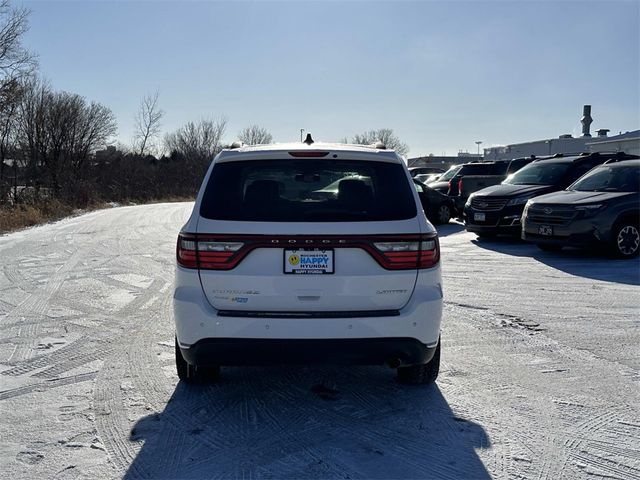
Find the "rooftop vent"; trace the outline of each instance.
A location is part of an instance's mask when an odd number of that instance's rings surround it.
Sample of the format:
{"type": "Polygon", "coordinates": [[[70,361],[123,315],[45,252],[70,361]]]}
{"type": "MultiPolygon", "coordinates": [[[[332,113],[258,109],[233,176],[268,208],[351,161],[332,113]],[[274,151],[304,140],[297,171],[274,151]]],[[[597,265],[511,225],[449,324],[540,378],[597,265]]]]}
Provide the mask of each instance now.
{"type": "Polygon", "coordinates": [[[582,137],[591,137],[590,130],[590,126],[593,120],[590,114],[591,112],[591,105],[583,105],[583,115],[581,119],[582,127],[582,137]]]}
{"type": "Polygon", "coordinates": [[[386,150],[386,145],[382,142],[378,141],[380,142],[376,142],[371,145],[374,148],[381,150],[386,150]]]}
{"type": "Polygon", "coordinates": [[[607,137],[608,133],[611,130],[609,129],[598,129],[597,132],[597,136],[600,137],[607,137]]]}
{"type": "Polygon", "coordinates": [[[306,137],[303,143],[310,145],[314,143],[314,141],[312,137],[312,135],[310,132],[306,134],[306,137]]]}
{"type": "Polygon", "coordinates": [[[571,134],[563,134],[558,137],[560,139],[562,139],[573,138],[571,134]]]}

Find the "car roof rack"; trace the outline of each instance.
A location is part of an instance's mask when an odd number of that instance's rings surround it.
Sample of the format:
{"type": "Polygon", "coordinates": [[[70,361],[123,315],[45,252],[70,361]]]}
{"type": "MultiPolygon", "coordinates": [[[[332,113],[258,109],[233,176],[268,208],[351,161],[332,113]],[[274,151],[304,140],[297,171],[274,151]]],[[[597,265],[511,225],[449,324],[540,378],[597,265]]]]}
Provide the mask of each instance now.
{"type": "Polygon", "coordinates": [[[621,161],[630,160],[635,160],[640,158],[639,156],[635,155],[627,154],[624,152],[616,152],[614,157],[603,163],[607,164],[616,163],[621,161]]]}

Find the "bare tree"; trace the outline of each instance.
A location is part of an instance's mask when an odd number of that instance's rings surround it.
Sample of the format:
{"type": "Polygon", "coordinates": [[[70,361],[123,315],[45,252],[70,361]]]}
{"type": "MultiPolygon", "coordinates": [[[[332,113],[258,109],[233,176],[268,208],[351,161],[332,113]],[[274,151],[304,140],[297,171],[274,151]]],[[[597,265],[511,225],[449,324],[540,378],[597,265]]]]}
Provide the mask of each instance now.
{"type": "Polygon", "coordinates": [[[161,129],[161,121],[164,113],[158,106],[159,93],[157,90],[155,93],[146,95],[142,100],[135,118],[134,149],[139,155],[143,155],[147,152],[154,152],[157,147],[156,143],[161,129]]]}
{"type": "Polygon", "coordinates": [[[238,134],[238,139],[244,143],[250,145],[269,144],[273,142],[273,138],[271,134],[264,128],[257,125],[251,125],[245,128],[238,134]]]}
{"type": "Polygon", "coordinates": [[[372,144],[377,142],[381,142],[385,144],[387,148],[395,150],[399,155],[406,155],[409,150],[409,146],[401,141],[394,133],[392,129],[382,128],[383,129],[373,130],[356,135],[352,139],[352,143],[366,145],[372,144]]]}
{"type": "Polygon", "coordinates": [[[165,143],[166,149],[170,152],[176,152],[182,155],[186,158],[196,162],[201,161],[209,162],[222,148],[222,138],[226,130],[227,121],[224,117],[216,120],[210,119],[204,119],[197,122],[189,122],[174,132],[165,136],[165,143]]]}
{"type": "Polygon", "coordinates": [[[95,102],[88,103],[82,96],[65,92],[53,92],[47,84],[36,79],[27,84],[19,108],[18,137],[20,151],[22,152],[22,165],[36,184],[42,182],[51,187],[55,196],[59,197],[63,191],[71,191],[76,183],[81,180],[88,160],[95,151],[105,146],[110,138],[116,133],[116,124],[114,115],[109,108],[95,102]]]}
{"type": "MultiPolygon", "coordinates": [[[[34,56],[22,46],[21,40],[24,34],[28,29],[28,10],[21,8],[15,9],[11,7],[9,0],[0,0],[0,200],[6,197],[10,183],[5,178],[5,160],[9,151],[13,149],[12,141],[15,130],[16,115],[21,92],[21,80],[32,73],[36,65],[34,56]]],[[[17,191],[17,165],[13,157],[13,169],[14,197],[17,191]]]]}
{"type": "MultiPolygon", "coordinates": [[[[11,182],[5,175],[6,165],[6,161],[10,152],[12,157],[16,155],[14,144],[14,139],[16,130],[17,114],[22,88],[19,82],[13,80],[6,85],[4,89],[0,89],[0,203],[5,199],[10,190],[11,182]]],[[[15,158],[10,158],[14,170],[13,174],[14,194],[17,187],[15,183],[17,180],[15,158]]]]}
{"type": "Polygon", "coordinates": [[[22,46],[21,39],[28,29],[28,19],[29,11],[24,8],[12,8],[10,4],[9,0],[0,0],[0,92],[6,89],[10,89],[13,82],[33,73],[36,66],[35,56],[22,46]]]}

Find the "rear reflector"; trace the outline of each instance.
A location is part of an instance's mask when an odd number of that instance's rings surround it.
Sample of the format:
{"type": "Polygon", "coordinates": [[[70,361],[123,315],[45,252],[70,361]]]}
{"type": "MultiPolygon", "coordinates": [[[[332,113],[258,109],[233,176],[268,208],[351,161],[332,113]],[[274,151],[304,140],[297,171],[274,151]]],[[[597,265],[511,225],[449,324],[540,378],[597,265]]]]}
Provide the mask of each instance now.
{"type": "Polygon", "coordinates": [[[438,264],[440,256],[438,237],[434,234],[371,235],[275,236],[260,235],[196,234],[181,233],[178,238],[177,249],[177,263],[184,268],[211,270],[232,270],[253,250],[259,248],[305,248],[316,249],[339,248],[357,248],[367,251],[379,265],[388,270],[406,270],[431,268],[438,264]]]}

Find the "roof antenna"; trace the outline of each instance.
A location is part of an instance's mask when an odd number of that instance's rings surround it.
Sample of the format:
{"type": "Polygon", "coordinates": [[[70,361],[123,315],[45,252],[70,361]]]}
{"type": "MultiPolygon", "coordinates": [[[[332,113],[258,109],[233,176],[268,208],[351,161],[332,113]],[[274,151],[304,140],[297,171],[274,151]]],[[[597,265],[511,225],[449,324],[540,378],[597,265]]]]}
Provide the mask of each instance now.
{"type": "Polygon", "coordinates": [[[310,145],[314,143],[314,141],[310,132],[309,131],[306,135],[306,137],[303,143],[310,145]]]}

